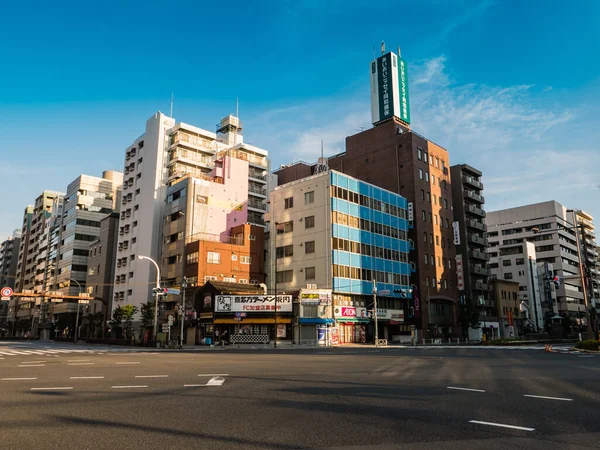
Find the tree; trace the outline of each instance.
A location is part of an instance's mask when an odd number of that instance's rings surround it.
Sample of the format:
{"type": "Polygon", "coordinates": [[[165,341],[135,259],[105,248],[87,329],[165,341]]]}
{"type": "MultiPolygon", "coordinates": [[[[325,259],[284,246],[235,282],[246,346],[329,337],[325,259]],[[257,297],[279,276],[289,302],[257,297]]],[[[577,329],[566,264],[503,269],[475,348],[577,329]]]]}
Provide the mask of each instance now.
{"type": "Polygon", "coordinates": [[[123,311],[121,306],[117,306],[113,312],[113,316],[110,322],[111,328],[116,332],[114,333],[118,335],[117,330],[121,330],[122,326],[123,318],[123,311]]]}
{"type": "Polygon", "coordinates": [[[154,301],[149,301],[141,305],[141,311],[140,309],[142,326],[144,329],[148,329],[153,328],[154,318],[154,301]]]}
{"type": "Polygon", "coordinates": [[[135,305],[127,304],[121,307],[122,317],[125,323],[125,337],[132,337],[132,322],[135,315],[138,311],[138,309],[135,305]]]}
{"type": "Polygon", "coordinates": [[[97,330],[99,326],[101,326],[104,319],[104,313],[102,312],[97,312],[95,313],[91,313],[87,316],[90,327],[90,337],[94,338],[97,333],[97,330]]]}
{"type": "Polygon", "coordinates": [[[468,328],[476,329],[480,328],[481,323],[479,319],[480,311],[473,303],[472,299],[465,299],[463,303],[460,304],[460,319],[461,327],[463,331],[463,336],[468,336],[468,328]]]}

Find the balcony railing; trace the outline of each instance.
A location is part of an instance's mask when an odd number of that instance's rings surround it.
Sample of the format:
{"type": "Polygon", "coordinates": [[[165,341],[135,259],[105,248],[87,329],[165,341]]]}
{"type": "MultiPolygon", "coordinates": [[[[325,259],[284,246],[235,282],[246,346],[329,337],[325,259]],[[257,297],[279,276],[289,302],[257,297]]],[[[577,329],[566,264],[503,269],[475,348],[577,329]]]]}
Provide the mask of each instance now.
{"type": "Polygon", "coordinates": [[[483,291],[487,291],[490,289],[490,285],[486,283],[479,282],[475,282],[473,286],[474,290],[483,291]]]}
{"type": "Polygon", "coordinates": [[[213,159],[204,155],[201,155],[193,151],[189,150],[181,150],[177,149],[179,150],[172,151],[170,155],[170,159],[169,163],[173,163],[180,159],[184,159],[200,163],[207,165],[212,166],[214,163],[213,159]]]}
{"type": "Polygon", "coordinates": [[[469,184],[481,190],[482,188],[483,190],[483,184],[479,181],[478,181],[474,178],[470,176],[463,175],[462,178],[462,179],[465,184],[469,184]]]}
{"type": "Polygon", "coordinates": [[[247,161],[248,162],[265,168],[268,166],[266,157],[263,157],[242,151],[243,150],[232,150],[230,149],[228,150],[221,151],[218,155],[219,158],[224,156],[228,154],[229,155],[235,158],[247,161]]]}
{"type": "Polygon", "coordinates": [[[473,205],[466,205],[466,211],[470,213],[474,214],[481,217],[486,217],[486,213],[484,210],[473,205]]]}
{"type": "Polygon", "coordinates": [[[263,175],[262,172],[258,172],[252,171],[250,172],[249,172],[248,176],[252,178],[261,180],[266,181],[267,177],[267,175],[263,175]]]}
{"type": "Polygon", "coordinates": [[[249,185],[249,192],[258,194],[266,196],[266,189],[257,186],[249,185]]]}
{"type": "Polygon", "coordinates": [[[208,151],[215,151],[216,147],[215,141],[212,141],[208,139],[197,136],[193,136],[182,132],[177,132],[172,135],[170,144],[172,145],[180,143],[184,143],[191,144],[195,146],[200,147],[208,151]]]}
{"type": "Polygon", "coordinates": [[[482,204],[486,201],[485,200],[483,196],[478,194],[473,191],[469,190],[464,190],[464,196],[475,201],[482,204]]]}
{"type": "Polygon", "coordinates": [[[224,236],[216,234],[202,233],[196,233],[192,235],[186,237],[185,242],[187,244],[194,242],[200,241],[217,242],[240,246],[244,245],[244,241],[242,237],[236,237],[224,235],[224,236]]]}
{"type": "Polygon", "coordinates": [[[488,261],[489,259],[489,255],[486,253],[477,250],[473,250],[468,252],[471,259],[477,259],[485,261],[488,261]]]}
{"type": "Polygon", "coordinates": [[[490,275],[490,269],[477,265],[472,264],[474,265],[470,265],[471,273],[479,275],[488,276],[490,275]]]}
{"type": "Polygon", "coordinates": [[[488,244],[488,240],[475,234],[470,233],[469,232],[468,237],[469,242],[479,245],[483,246],[487,246],[488,244]]]}
{"type": "Polygon", "coordinates": [[[247,205],[249,207],[266,211],[266,203],[258,201],[253,199],[249,199],[247,205]]]}
{"type": "Polygon", "coordinates": [[[485,224],[477,220],[473,219],[467,219],[466,223],[468,227],[481,231],[486,232],[487,228],[485,224]]]}

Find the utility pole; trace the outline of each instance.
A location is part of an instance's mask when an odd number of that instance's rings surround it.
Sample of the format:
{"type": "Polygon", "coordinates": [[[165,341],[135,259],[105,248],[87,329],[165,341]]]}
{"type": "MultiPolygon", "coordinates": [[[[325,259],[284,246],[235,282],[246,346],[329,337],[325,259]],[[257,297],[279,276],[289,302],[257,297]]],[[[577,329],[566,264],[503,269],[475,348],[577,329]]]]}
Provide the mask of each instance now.
{"type": "Polygon", "coordinates": [[[274,241],[273,248],[274,248],[273,255],[273,260],[274,286],[275,296],[274,305],[275,309],[274,314],[274,348],[277,348],[277,287],[277,235],[279,223],[275,221],[274,235],[270,237],[274,241]]]}
{"type": "Polygon", "coordinates": [[[375,335],[374,340],[374,344],[377,348],[378,344],[378,329],[377,308],[377,291],[376,280],[373,280],[373,290],[372,288],[373,296],[374,311],[373,313],[374,321],[375,335]]]}
{"type": "Polygon", "coordinates": [[[185,292],[187,285],[187,278],[184,276],[182,279],[181,287],[182,291],[182,296],[181,313],[180,320],[181,324],[180,335],[180,347],[183,347],[183,343],[184,341],[183,337],[184,333],[184,321],[186,308],[185,297],[185,292]]]}

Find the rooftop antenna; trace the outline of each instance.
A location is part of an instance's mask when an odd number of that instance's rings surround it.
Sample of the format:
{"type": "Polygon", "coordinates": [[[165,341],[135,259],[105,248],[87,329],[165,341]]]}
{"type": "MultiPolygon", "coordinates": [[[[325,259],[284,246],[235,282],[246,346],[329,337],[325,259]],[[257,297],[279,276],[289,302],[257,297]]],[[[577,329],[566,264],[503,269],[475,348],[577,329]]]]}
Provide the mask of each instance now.
{"type": "Polygon", "coordinates": [[[397,48],[397,52],[398,52],[397,54],[398,58],[401,58],[401,50],[399,45],[397,48]]]}
{"type": "Polygon", "coordinates": [[[236,97],[236,117],[240,118],[239,117],[239,97],[236,97]]]}
{"type": "Polygon", "coordinates": [[[382,39],[381,48],[381,54],[383,55],[385,52],[385,44],[383,40],[382,39]]]}
{"type": "Polygon", "coordinates": [[[374,44],[372,48],[373,55],[373,59],[376,59],[376,52],[374,44]]]}
{"type": "Polygon", "coordinates": [[[174,99],[174,95],[172,92],[170,103],[170,113],[169,117],[173,118],[173,107],[174,99]]]}

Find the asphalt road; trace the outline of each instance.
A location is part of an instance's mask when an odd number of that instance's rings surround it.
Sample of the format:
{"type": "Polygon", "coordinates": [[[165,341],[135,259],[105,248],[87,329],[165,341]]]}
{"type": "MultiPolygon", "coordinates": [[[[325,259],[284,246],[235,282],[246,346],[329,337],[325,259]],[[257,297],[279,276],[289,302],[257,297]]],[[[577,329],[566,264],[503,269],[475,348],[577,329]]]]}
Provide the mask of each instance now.
{"type": "Polygon", "coordinates": [[[112,352],[108,351],[4,354],[0,343],[0,449],[155,449],[336,448],[343,449],[434,448],[537,449],[600,448],[600,355],[546,353],[540,350],[468,349],[449,348],[429,349],[389,349],[353,348],[347,349],[180,352],[112,352]]]}

